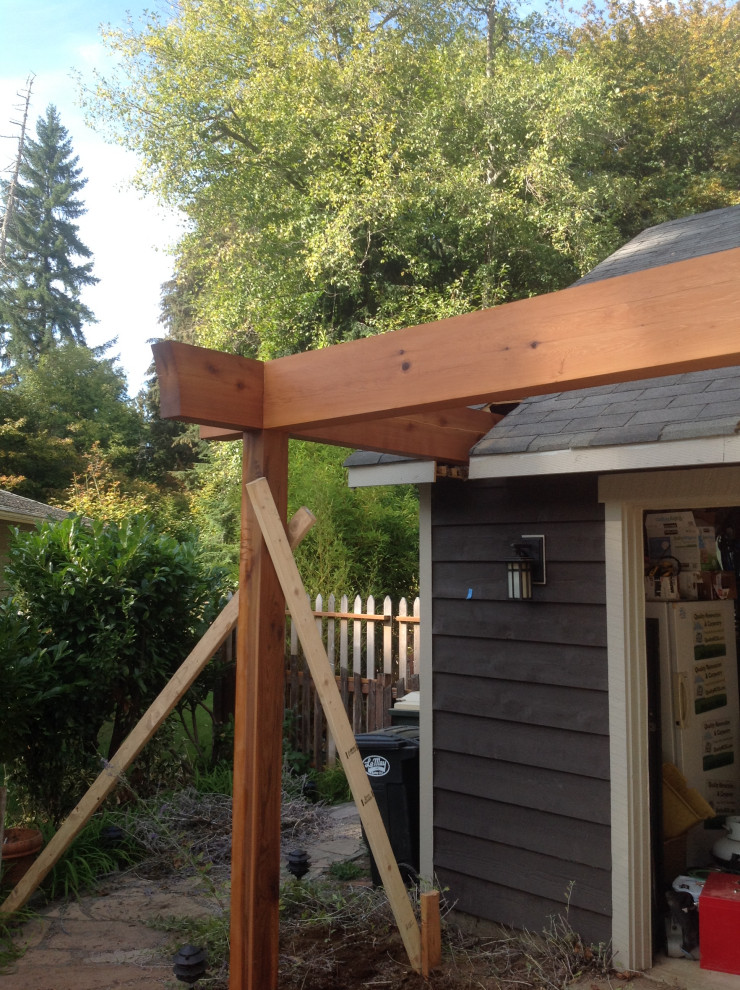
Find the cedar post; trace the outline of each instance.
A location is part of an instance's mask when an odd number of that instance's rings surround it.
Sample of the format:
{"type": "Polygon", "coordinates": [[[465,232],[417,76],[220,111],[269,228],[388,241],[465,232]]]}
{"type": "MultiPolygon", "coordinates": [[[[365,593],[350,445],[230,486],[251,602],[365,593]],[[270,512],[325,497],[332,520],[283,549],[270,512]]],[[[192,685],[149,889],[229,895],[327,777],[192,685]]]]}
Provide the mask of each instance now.
{"type": "MultiPolygon", "coordinates": [[[[249,500],[243,490],[240,565],[240,596],[237,635],[237,653],[232,844],[230,990],[276,990],[278,978],[280,835],[285,600],[249,500]]],[[[243,485],[262,476],[266,477],[282,519],[287,515],[288,435],[273,430],[244,434],[243,457],[243,485]]]]}

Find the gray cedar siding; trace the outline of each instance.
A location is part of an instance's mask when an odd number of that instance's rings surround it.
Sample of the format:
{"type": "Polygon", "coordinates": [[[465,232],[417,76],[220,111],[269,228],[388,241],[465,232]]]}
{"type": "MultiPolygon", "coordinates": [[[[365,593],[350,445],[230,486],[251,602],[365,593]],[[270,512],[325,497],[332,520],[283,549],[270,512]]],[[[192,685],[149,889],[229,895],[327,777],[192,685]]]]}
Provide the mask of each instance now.
{"type": "Polygon", "coordinates": [[[9,523],[4,520],[0,519],[0,596],[4,595],[8,593],[8,587],[4,576],[5,568],[8,562],[10,545],[12,534],[12,530],[16,528],[22,531],[31,531],[35,528],[35,524],[16,523],[9,523]]]}
{"type": "Polygon", "coordinates": [[[608,941],[611,935],[611,873],[609,760],[603,507],[598,504],[595,478],[549,478],[545,483],[523,479],[482,482],[437,482],[432,492],[434,777],[434,866],[457,911],[514,927],[541,930],[551,916],[563,911],[571,882],[569,921],[590,942],[608,941]],[[504,560],[513,554],[509,544],[526,532],[546,535],[547,585],[535,587],[533,603],[508,602],[504,560]]]}

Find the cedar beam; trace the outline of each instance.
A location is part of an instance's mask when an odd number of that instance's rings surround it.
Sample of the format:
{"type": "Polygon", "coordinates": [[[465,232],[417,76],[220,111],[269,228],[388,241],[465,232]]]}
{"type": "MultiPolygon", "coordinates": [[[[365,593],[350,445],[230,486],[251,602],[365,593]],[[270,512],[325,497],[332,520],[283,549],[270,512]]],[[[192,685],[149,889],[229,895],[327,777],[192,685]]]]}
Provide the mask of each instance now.
{"type": "MultiPolygon", "coordinates": [[[[327,426],[312,428],[290,434],[293,438],[313,441],[330,445],[353,447],[420,458],[437,460],[446,464],[467,464],[470,449],[503,417],[476,409],[463,408],[422,413],[401,418],[390,418],[336,426],[327,426]]],[[[201,438],[205,440],[235,440],[241,438],[240,432],[215,427],[201,426],[201,438]]]]}
{"type": "Polygon", "coordinates": [[[221,427],[233,427],[241,431],[261,429],[263,414],[263,363],[235,355],[170,340],[156,342],[152,347],[160,393],[160,414],[162,418],[221,427]]]}
{"type": "MultiPolygon", "coordinates": [[[[285,621],[285,600],[249,498],[243,491],[239,611],[237,631],[237,673],[235,702],[230,951],[230,990],[276,990],[278,978],[281,770],[282,766],[283,673],[285,621]]],[[[264,475],[283,519],[287,515],[287,434],[261,432],[244,434],[243,475],[244,485],[264,475]]]]}
{"type": "Polygon", "coordinates": [[[740,252],[738,248],[552,293],[457,317],[278,359],[265,364],[264,426],[292,430],[329,423],[333,425],[382,416],[394,416],[452,405],[469,405],[736,364],[740,364],[740,252]]]}
{"type": "MultiPolygon", "coordinates": [[[[239,430],[275,427],[294,436],[321,438],[316,428],[328,426],[337,438],[340,425],[370,420],[406,418],[431,411],[696,370],[740,364],[740,252],[737,248],[498,306],[494,308],[261,363],[232,355],[168,341],[153,346],[162,393],[162,417],[239,430]]],[[[369,436],[356,444],[346,439],[328,441],[371,446],[369,436]]],[[[389,432],[395,436],[405,428],[398,422],[389,432]]]]}

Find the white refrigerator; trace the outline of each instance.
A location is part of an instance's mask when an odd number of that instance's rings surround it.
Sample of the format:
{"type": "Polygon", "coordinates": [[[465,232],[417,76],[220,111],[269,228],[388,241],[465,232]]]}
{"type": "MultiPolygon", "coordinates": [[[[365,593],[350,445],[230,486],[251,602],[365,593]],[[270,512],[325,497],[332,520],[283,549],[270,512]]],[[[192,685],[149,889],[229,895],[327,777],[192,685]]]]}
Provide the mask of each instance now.
{"type": "Polygon", "coordinates": [[[740,705],[736,651],[734,601],[710,601],[646,602],[646,617],[657,619],[659,631],[661,727],[663,761],[675,764],[686,779],[689,786],[696,789],[714,809],[717,815],[738,814],[740,810],[740,705]]]}

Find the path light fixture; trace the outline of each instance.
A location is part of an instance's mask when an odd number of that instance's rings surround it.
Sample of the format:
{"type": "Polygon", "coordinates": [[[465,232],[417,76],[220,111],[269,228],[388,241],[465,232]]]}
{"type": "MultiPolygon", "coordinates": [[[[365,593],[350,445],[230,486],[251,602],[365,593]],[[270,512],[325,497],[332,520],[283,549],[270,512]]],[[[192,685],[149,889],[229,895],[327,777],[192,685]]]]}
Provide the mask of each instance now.
{"type": "Polygon", "coordinates": [[[101,830],[100,837],[102,843],[106,848],[116,849],[121,846],[124,840],[124,831],[120,826],[114,825],[108,825],[101,830]]]}
{"type": "Polygon", "coordinates": [[[302,849],[295,849],[288,853],[287,862],[287,871],[298,880],[306,875],[310,868],[310,859],[306,851],[302,849]]]}
{"type": "Polygon", "coordinates": [[[174,957],[173,971],[178,981],[189,984],[194,984],[206,973],[208,960],[206,950],[201,948],[197,948],[191,945],[187,945],[180,948],[174,957]]]}
{"type": "Polygon", "coordinates": [[[517,556],[506,559],[508,599],[512,600],[525,601],[532,599],[533,584],[545,584],[545,569],[544,536],[522,536],[520,541],[516,542],[511,545],[517,556]]]}

